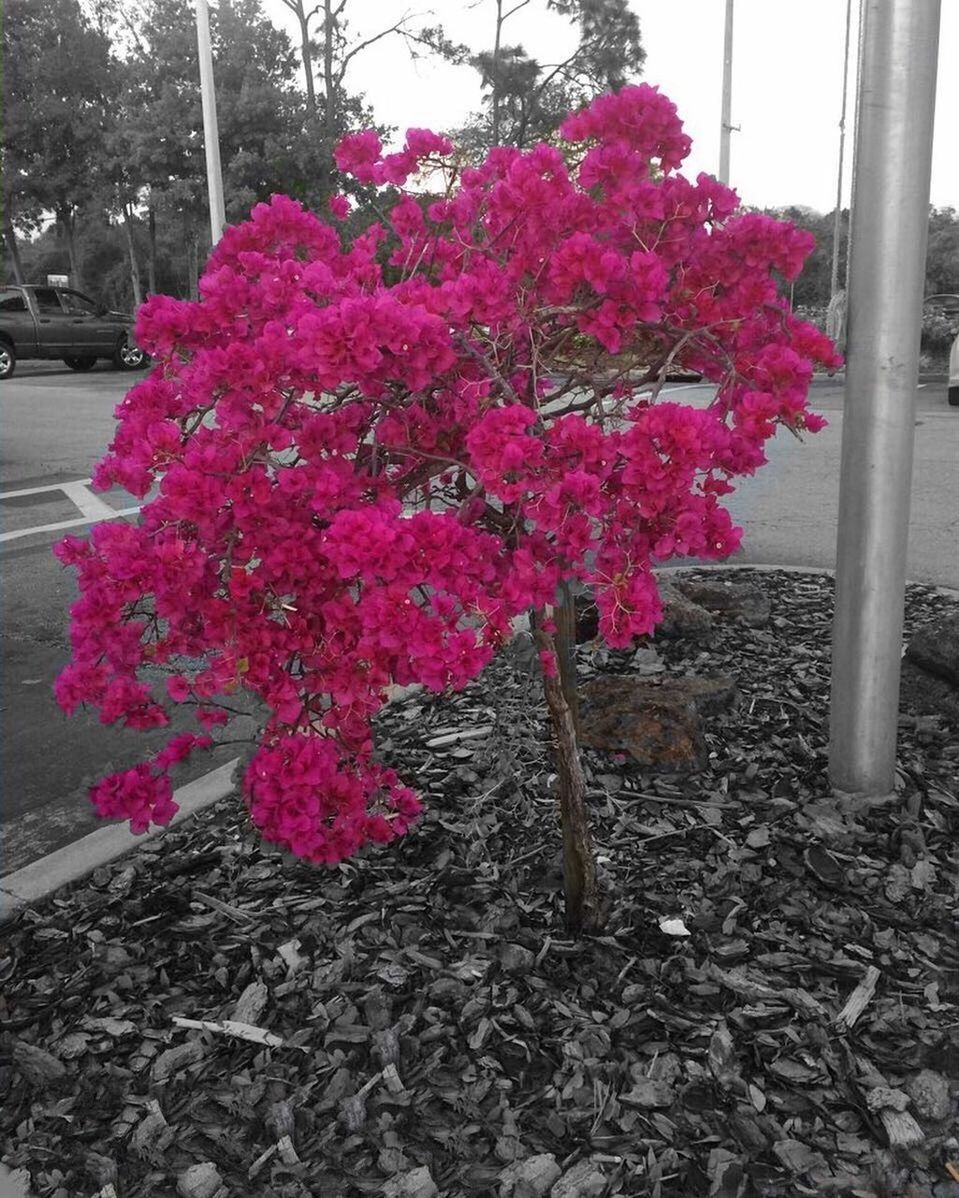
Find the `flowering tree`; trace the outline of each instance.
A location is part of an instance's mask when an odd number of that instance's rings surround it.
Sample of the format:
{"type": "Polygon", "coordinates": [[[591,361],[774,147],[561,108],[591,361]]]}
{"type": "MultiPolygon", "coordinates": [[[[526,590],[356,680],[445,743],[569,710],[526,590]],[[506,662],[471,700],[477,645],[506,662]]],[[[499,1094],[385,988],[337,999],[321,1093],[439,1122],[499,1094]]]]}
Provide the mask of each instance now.
{"type": "MultiPolygon", "coordinates": [[[[676,172],[690,147],[672,102],[644,84],[600,97],[562,125],[566,148],[493,149],[482,166],[454,177],[445,138],[412,129],[402,152],[385,156],[371,132],[348,136],[337,149],[337,164],[362,182],[400,189],[387,218],[346,246],[336,228],[279,196],[226,233],[207,264],[198,304],[154,296],[140,312],[136,335],[159,364],[119,405],[117,434],[93,481],[150,498],[137,525],[106,523],[57,547],[59,559],[77,569],[81,597],[72,611],[73,659],[55,685],[63,709],[93,703],[104,722],[146,729],[168,724],[170,705],[190,705],[204,730],[226,722],[232,694],[242,687],[258,696],[270,712],[242,783],[251,818],[263,835],[313,863],[331,863],[405,832],[421,808],[416,794],[374,757],[370,723],[391,684],[421,683],[437,692],[466,686],[508,639],[517,614],[535,612],[549,708],[558,734],[568,916],[573,927],[594,927],[599,917],[572,720],[558,683],[552,606],[560,583],[576,578],[593,588],[605,641],[617,647],[652,631],[662,615],[652,566],[677,554],[724,559],[741,538],[721,502],[734,476],[752,474],[777,426],[815,431],[823,422],[805,409],[813,362],[839,364],[829,341],[791,315],[776,282],[797,275],[813,239],[787,224],[737,210],[737,195],[704,174],[693,183],[676,172]],[[658,398],[665,373],[680,364],[716,383],[716,398],[705,411],[658,398]],[[431,203],[402,187],[424,165],[447,182],[445,197],[431,203]],[[168,667],[165,695],[142,679],[145,667],[168,667]]],[[[174,814],[169,767],[211,740],[203,732],[178,736],[151,761],[103,780],[90,793],[100,815],[128,817],[135,831],[174,814]]],[[[336,197],[331,215],[342,221],[348,204],[336,197]]]]}

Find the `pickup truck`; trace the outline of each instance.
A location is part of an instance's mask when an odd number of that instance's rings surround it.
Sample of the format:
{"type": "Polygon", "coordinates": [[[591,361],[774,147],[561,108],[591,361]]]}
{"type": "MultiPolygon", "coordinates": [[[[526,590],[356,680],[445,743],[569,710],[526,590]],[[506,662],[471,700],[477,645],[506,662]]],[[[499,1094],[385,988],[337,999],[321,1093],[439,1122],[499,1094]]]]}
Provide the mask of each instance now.
{"type": "Polygon", "coordinates": [[[0,289],[0,380],[8,378],[14,373],[18,359],[60,359],[76,371],[90,370],[99,358],[109,358],[118,369],[137,369],[147,364],[149,358],[134,342],[132,336],[133,317],[110,311],[86,295],[68,288],[46,285],[2,285],[0,289]]]}

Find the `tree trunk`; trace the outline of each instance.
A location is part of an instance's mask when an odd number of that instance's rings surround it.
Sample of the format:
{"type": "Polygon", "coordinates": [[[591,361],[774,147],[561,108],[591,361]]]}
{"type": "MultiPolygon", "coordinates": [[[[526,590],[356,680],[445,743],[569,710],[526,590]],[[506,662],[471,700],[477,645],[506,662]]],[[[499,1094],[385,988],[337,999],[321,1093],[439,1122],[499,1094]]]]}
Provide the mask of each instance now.
{"type": "Polygon", "coordinates": [[[324,0],[323,53],[325,97],[325,128],[329,151],[331,155],[337,132],[337,98],[333,67],[334,47],[334,18],[332,12],[332,0],[324,0]]]}
{"type": "Polygon", "coordinates": [[[580,730],[577,677],[575,657],[576,631],[575,606],[569,583],[565,581],[560,584],[554,615],[556,627],[555,639],[560,681],[565,699],[572,716],[574,728],[578,738],[580,730]]]}
{"type": "Polygon", "coordinates": [[[298,0],[296,14],[300,25],[301,51],[305,78],[308,115],[310,122],[315,126],[318,122],[318,114],[313,73],[313,66],[308,23],[302,0],[298,0]]]}
{"type": "Polygon", "coordinates": [[[135,308],[139,308],[143,301],[141,282],[132,230],[132,213],[130,204],[123,204],[123,226],[129,259],[131,283],[135,308]]]}
{"type": "Polygon", "coordinates": [[[83,281],[78,259],[76,243],[76,223],[75,214],[69,209],[62,209],[56,214],[65,239],[68,256],[70,279],[70,285],[78,290],[83,290],[83,281]]]}
{"type": "Polygon", "coordinates": [[[199,297],[198,290],[199,260],[198,238],[195,231],[190,231],[189,236],[189,254],[188,263],[189,285],[189,298],[193,301],[197,301],[199,297]]]}
{"type": "Polygon", "coordinates": [[[157,293],[156,264],[156,218],[154,201],[151,193],[148,205],[148,239],[149,243],[148,258],[148,293],[152,295],[157,293]]]}
{"type": "MultiPolygon", "coordinates": [[[[558,791],[563,849],[565,904],[568,930],[575,935],[601,931],[605,921],[604,905],[597,883],[595,860],[585,805],[585,780],[582,769],[573,717],[565,696],[560,678],[544,672],[544,692],[556,739],[558,791]]],[[[540,647],[556,655],[556,645],[553,636],[544,630],[539,618],[536,634],[540,647]]]]}
{"type": "Polygon", "coordinates": [[[504,21],[502,0],[497,0],[497,15],[492,66],[492,84],[491,107],[492,114],[491,127],[491,146],[499,145],[500,107],[500,55],[502,28],[504,21]]]}
{"type": "Polygon", "coordinates": [[[15,282],[20,285],[24,285],[25,280],[15,232],[9,212],[5,210],[3,218],[3,234],[12,264],[15,282]]]}

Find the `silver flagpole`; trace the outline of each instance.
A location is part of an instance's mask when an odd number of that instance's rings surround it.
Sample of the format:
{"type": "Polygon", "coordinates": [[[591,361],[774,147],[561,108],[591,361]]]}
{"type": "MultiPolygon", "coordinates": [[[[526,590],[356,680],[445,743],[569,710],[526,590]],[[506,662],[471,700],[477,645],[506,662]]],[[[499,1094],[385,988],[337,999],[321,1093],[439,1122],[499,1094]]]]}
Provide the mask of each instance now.
{"type": "Polygon", "coordinates": [[[718,177],[720,182],[728,185],[730,172],[731,104],[733,36],[734,0],[726,0],[725,11],[724,44],[724,52],[722,86],[721,127],[719,170],[718,177]]]}
{"type": "Polygon", "coordinates": [[[855,194],[852,227],[847,360],[841,460],[830,724],[830,781],[837,791],[877,797],[894,790],[903,611],[915,414],[935,100],[940,0],[866,0],[857,136],[855,194]]]}
{"type": "Polygon", "coordinates": [[[217,245],[225,226],[225,215],[213,73],[212,55],[207,0],[196,0],[197,37],[206,165],[212,244],[217,245]]]}

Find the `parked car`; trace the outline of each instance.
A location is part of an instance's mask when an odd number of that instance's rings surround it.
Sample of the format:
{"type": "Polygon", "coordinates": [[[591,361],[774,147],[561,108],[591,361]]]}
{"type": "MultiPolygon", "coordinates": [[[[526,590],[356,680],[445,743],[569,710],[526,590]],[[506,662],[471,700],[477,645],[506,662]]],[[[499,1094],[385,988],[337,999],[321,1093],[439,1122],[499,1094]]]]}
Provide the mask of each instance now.
{"type": "Polygon", "coordinates": [[[70,288],[46,285],[0,286],[0,379],[8,378],[14,373],[18,359],[60,359],[76,371],[90,370],[99,358],[109,358],[118,369],[137,369],[147,364],[149,358],[134,342],[132,333],[133,317],[110,311],[88,296],[70,288]]]}

